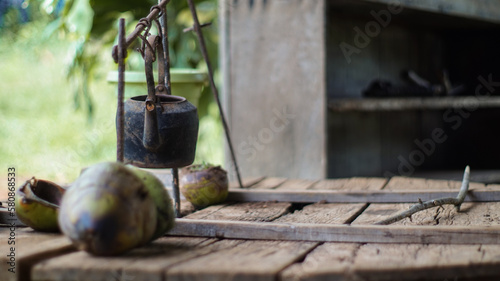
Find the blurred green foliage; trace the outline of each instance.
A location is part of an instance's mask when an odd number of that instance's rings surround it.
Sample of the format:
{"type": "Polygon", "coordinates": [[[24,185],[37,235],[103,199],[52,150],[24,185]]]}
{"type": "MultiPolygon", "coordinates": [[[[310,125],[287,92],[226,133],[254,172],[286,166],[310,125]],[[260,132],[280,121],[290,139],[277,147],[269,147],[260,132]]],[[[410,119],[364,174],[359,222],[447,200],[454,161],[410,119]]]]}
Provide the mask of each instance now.
{"type": "Polygon", "coordinates": [[[62,40],[42,41],[41,36],[47,20],[25,23],[15,41],[8,38],[11,36],[4,33],[0,37],[0,97],[0,155],[1,163],[16,168],[19,186],[25,179],[34,176],[67,184],[77,177],[81,169],[94,163],[114,160],[116,156],[116,137],[114,125],[115,107],[116,100],[113,88],[100,78],[92,86],[92,92],[99,95],[100,103],[95,105],[93,122],[88,122],[85,114],[74,110],[69,82],[65,78],[64,68],[67,49],[70,43],[62,40]]]}
{"type": "MultiPolygon", "coordinates": [[[[89,84],[94,80],[96,66],[101,63],[100,56],[104,50],[109,50],[109,56],[112,45],[116,44],[117,30],[117,23],[119,18],[125,18],[127,25],[127,35],[134,29],[139,19],[148,15],[151,7],[159,2],[152,0],[145,0],[141,1],[133,0],[68,0],[65,4],[60,16],[47,26],[46,31],[47,35],[62,31],[66,37],[72,40],[72,57],[67,69],[68,78],[74,82],[74,100],[77,107],[85,106],[89,114],[92,114],[93,102],[89,93],[89,84]]],[[[169,45],[172,67],[191,68],[204,68],[203,58],[198,48],[196,38],[191,32],[184,33],[183,29],[192,25],[192,17],[186,1],[169,1],[167,6],[169,45]]],[[[217,68],[217,1],[213,0],[194,0],[201,23],[213,22],[213,26],[203,29],[213,67],[217,68]]],[[[204,98],[205,102],[200,105],[200,111],[206,112],[210,99],[204,98]]],[[[45,0],[52,6],[54,12],[59,1],[45,0]]],[[[132,64],[138,60],[129,59],[128,68],[134,67],[132,64]]],[[[137,40],[135,47],[141,43],[137,40]]]]}
{"type": "MultiPolygon", "coordinates": [[[[123,17],[126,21],[127,34],[131,33],[140,19],[148,15],[152,6],[158,4],[157,0],[124,0],[120,1],[110,0],[72,0],[67,1],[60,16],[47,27],[46,33],[61,32],[72,41],[72,55],[67,71],[68,78],[73,82],[74,94],[73,94],[75,106],[87,108],[88,116],[92,116],[94,103],[89,92],[90,84],[99,73],[96,73],[97,66],[103,62],[102,55],[110,56],[112,47],[117,43],[117,33],[118,19],[123,17]]],[[[193,25],[192,16],[186,1],[175,0],[167,3],[168,35],[171,66],[181,68],[192,68],[207,69],[201,53],[198,47],[197,38],[193,32],[183,32],[184,29],[193,25]]],[[[198,111],[200,118],[200,130],[196,161],[203,160],[223,164],[222,132],[218,113],[209,87],[205,87],[198,103],[198,111]]],[[[194,0],[200,22],[205,24],[211,21],[212,25],[203,29],[209,56],[216,74],[218,66],[217,0],[194,0]]],[[[136,49],[141,44],[138,38],[134,44],[129,49],[129,57],[127,61],[127,69],[143,69],[143,61],[136,49]]],[[[45,1],[52,1],[51,5],[58,5],[57,1],[51,0],[45,1]]],[[[116,64],[112,63],[109,68],[116,68],[116,64]]],[[[154,25],[151,33],[155,32],[154,25]]]]}
{"type": "MultiPolygon", "coordinates": [[[[19,21],[18,11],[10,10],[4,15],[0,31],[0,118],[0,158],[3,164],[16,167],[20,182],[32,176],[62,182],[70,182],[78,176],[81,168],[98,162],[115,160],[116,152],[115,116],[116,112],[116,88],[106,82],[107,71],[117,68],[111,58],[111,49],[117,33],[117,18],[126,17],[128,32],[132,30],[140,17],[146,16],[153,2],[139,1],[140,5],[131,1],[96,1],[72,0],[58,7],[59,0],[30,0],[27,7],[30,17],[28,22],[19,21]],[[75,101],[92,113],[93,122],[88,122],[87,114],[74,109],[75,101]]],[[[168,8],[172,61],[175,67],[204,67],[194,34],[181,32],[183,28],[190,26],[191,17],[185,1],[171,1],[168,8]]],[[[207,86],[200,102],[205,109],[206,115],[200,119],[200,129],[195,162],[200,163],[204,161],[220,165],[223,161],[223,136],[216,104],[212,102],[209,88],[207,86]]],[[[217,66],[216,0],[196,1],[201,22],[213,21],[214,25],[203,30],[207,40],[213,65],[217,66]]],[[[131,55],[129,67],[134,63],[131,55]]],[[[130,48],[129,54],[137,53],[130,48]]]]}

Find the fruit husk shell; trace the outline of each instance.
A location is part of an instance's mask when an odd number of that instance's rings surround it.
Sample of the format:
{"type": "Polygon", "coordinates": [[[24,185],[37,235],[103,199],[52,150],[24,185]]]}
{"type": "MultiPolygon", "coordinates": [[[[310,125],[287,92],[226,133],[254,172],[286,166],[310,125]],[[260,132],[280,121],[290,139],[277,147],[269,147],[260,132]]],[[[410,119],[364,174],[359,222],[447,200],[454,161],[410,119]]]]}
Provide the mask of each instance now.
{"type": "Polygon", "coordinates": [[[22,222],[35,230],[45,232],[58,232],[59,230],[57,218],[61,199],[66,189],[50,181],[44,180],[39,180],[33,177],[32,179],[24,183],[16,192],[16,217],[22,222]]]}
{"type": "Polygon", "coordinates": [[[71,239],[75,246],[94,255],[103,256],[119,255],[133,248],[143,245],[151,240],[156,229],[157,219],[157,211],[151,195],[141,179],[136,176],[132,170],[120,163],[100,163],[86,169],[67,191],[63,198],[59,215],[59,224],[62,232],[71,239]]]}
{"type": "Polygon", "coordinates": [[[180,175],[180,189],[185,198],[197,208],[203,208],[212,205],[224,202],[228,194],[228,185],[227,172],[219,166],[213,166],[206,169],[200,169],[196,165],[188,167],[182,169],[180,175]]]}

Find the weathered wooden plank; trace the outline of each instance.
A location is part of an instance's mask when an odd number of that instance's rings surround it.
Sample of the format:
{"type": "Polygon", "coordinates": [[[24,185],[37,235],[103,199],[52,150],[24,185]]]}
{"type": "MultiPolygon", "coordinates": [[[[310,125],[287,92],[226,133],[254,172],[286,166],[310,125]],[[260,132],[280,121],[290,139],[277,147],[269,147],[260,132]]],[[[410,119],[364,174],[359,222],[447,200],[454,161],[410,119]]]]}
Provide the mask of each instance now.
{"type": "Polygon", "coordinates": [[[351,269],[355,276],[372,280],[420,280],[424,279],[441,280],[461,280],[464,278],[475,278],[476,281],[481,277],[491,277],[495,276],[498,278],[488,280],[497,280],[500,275],[498,268],[500,264],[500,245],[424,245],[368,244],[362,246],[357,253],[356,258],[351,269]]]}
{"type": "MultiPolygon", "coordinates": [[[[463,170],[437,170],[415,171],[412,177],[432,179],[441,179],[450,180],[461,181],[463,177],[463,170]]],[[[492,183],[496,183],[500,182],[500,170],[493,169],[483,170],[474,169],[470,176],[470,182],[476,182],[483,183],[489,185],[495,185],[492,183]]],[[[443,114],[439,111],[436,111],[437,114],[443,114]]],[[[500,104],[500,98],[496,97],[495,99],[498,99],[500,104]]],[[[434,128],[439,127],[437,124],[434,128]]],[[[431,133],[427,134],[431,136],[431,133]]]]}
{"type": "MultiPolygon", "coordinates": [[[[251,187],[253,185],[265,179],[265,177],[261,176],[256,176],[252,177],[246,177],[242,179],[242,183],[245,188],[251,187]]],[[[235,188],[240,188],[239,183],[236,181],[235,183],[234,181],[229,183],[229,187],[230,189],[235,188]]]]}
{"type": "Polygon", "coordinates": [[[362,178],[354,177],[352,178],[332,179],[322,180],[311,186],[309,189],[314,190],[350,190],[354,191],[361,190],[379,190],[383,188],[387,181],[387,179],[381,178],[362,178]]]}
{"type": "Polygon", "coordinates": [[[325,70],[325,28],[324,15],[326,7],[325,0],[317,1],[293,1],[226,1],[229,26],[227,37],[230,45],[228,54],[230,62],[225,72],[230,88],[226,89],[230,113],[230,127],[233,143],[237,144],[238,162],[241,171],[244,176],[267,174],[275,176],[311,179],[326,178],[326,141],[325,70]],[[297,33],[301,39],[297,42],[297,33]]]}
{"type": "Polygon", "coordinates": [[[168,267],[196,257],[209,254],[229,247],[233,247],[243,241],[232,240],[218,241],[215,239],[176,237],[163,237],[143,247],[135,249],[130,252],[120,256],[114,257],[98,257],[92,256],[82,251],[76,252],[55,258],[49,259],[37,265],[33,268],[32,280],[37,281],[97,281],[120,280],[128,281],[135,280],[163,280],[164,270],[168,267]]]}
{"type": "Polygon", "coordinates": [[[41,281],[91,281],[121,280],[130,277],[122,275],[121,271],[134,259],[128,255],[117,257],[96,257],[82,251],[78,251],[69,254],[46,260],[34,266],[31,276],[32,280],[41,281]]]}
{"type": "Polygon", "coordinates": [[[315,180],[295,179],[290,179],[285,182],[277,187],[276,190],[306,190],[317,182],[319,181],[315,180]]]}
{"type": "Polygon", "coordinates": [[[57,234],[36,232],[30,228],[17,228],[12,231],[6,227],[0,227],[0,235],[2,243],[0,245],[0,253],[2,254],[0,258],[0,269],[2,280],[29,280],[30,271],[33,265],[42,260],[74,251],[70,241],[61,235],[57,234]],[[13,264],[9,264],[11,258],[7,256],[11,254],[11,247],[13,247],[15,259],[13,264]],[[11,266],[16,273],[9,272],[11,266]],[[14,238],[9,240],[10,236],[14,238]],[[9,244],[8,241],[14,241],[9,244]]]}
{"type": "Polygon", "coordinates": [[[184,218],[197,219],[203,219],[207,217],[221,209],[229,205],[227,204],[216,204],[218,205],[213,205],[194,212],[186,215],[184,218]]]}
{"type": "MultiPolygon", "coordinates": [[[[500,202],[493,202],[489,203],[466,203],[462,204],[460,212],[457,212],[453,205],[446,205],[441,208],[435,208],[424,210],[413,215],[411,219],[404,219],[393,224],[396,225],[443,225],[466,226],[493,226],[500,225],[500,215],[497,210],[500,210],[500,202]]],[[[412,204],[371,204],[352,224],[372,224],[409,208],[412,204]]]]}
{"type": "Polygon", "coordinates": [[[283,281],[308,280],[322,281],[337,280],[384,280],[388,281],[411,280],[462,280],[466,278],[491,277],[496,276],[495,278],[480,280],[497,280],[500,275],[498,268],[500,264],[500,245],[433,245],[411,244],[369,244],[363,245],[355,243],[326,243],[317,247],[307,256],[303,262],[294,264],[283,271],[279,279],[283,281]]]}
{"type": "MultiPolygon", "coordinates": [[[[404,190],[413,193],[413,190],[420,190],[420,194],[415,194],[410,204],[372,204],[361,214],[354,220],[352,224],[372,224],[393,215],[408,209],[412,205],[417,203],[419,198],[424,201],[446,197],[456,197],[460,188],[460,181],[432,180],[415,178],[395,177],[389,181],[383,191],[395,194],[404,190]],[[443,190],[455,190],[448,192],[433,192],[432,188],[440,188],[443,190]]],[[[424,210],[413,215],[411,220],[407,218],[393,224],[397,225],[455,225],[459,226],[474,225],[481,226],[498,224],[496,215],[491,216],[491,212],[495,213],[494,209],[500,206],[498,203],[463,203],[460,214],[456,212],[454,206],[446,205],[441,208],[435,208],[424,210]]],[[[493,188],[487,189],[484,184],[476,183],[471,183],[469,192],[466,201],[483,202],[497,201],[500,194],[493,188]]]]}
{"type": "MultiPolygon", "coordinates": [[[[354,225],[370,225],[396,214],[408,209],[413,204],[372,204],[360,215],[351,223],[354,225]]],[[[424,210],[413,215],[411,219],[406,219],[393,223],[393,225],[436,225],[440,222],[437,219],[437,213],[439,212],[436,207],[435,209],[430,209],[424,210]]]]}
{"type": "Polygon", "coordinates": [[[441,244],[471,244],[479,242],[483,244],[500,244],[500,227],[465,227],[445,226],[440,227],[426,226],[372,226],[342,225],[289,223],[262,223],[248,222],[178,219],[174,228],[168,235],[208,237],[229,238],[253,240],[272,240],[338,242],[381,243],[418,243],[441,244]]]}
{"type": "Polygon", "coordinates": [[[208,255],[185,262],[166,270],[166,280],[232,280],[243,281],[247,280],[251,281],[264,280],[275,281],[277,275],[282,269],[296,261],[301,259],[318,244],[317,243],[307,242],[260,241],[246,241],[233,247],[208,255]]]}
{"type": "MultiPolygon", "coordinates": [[[[235,220],[260,221],[267,221],[272,220],[286,213],[291,204],[289,203],[265,203],[270,199],[259,200],[260,203],[253,203],[230,205],[232,204],[221,204],[210,206],[185,216],[186,218],[195,219],[235,220]]],[[[286,178],[281,178],[271,177],[269,178],[262,178],[250,186],[249,189],[231,188],[229,193],[250,192],[256,190],[265,190],[275,188],[287,180],[286,178]]],[[[225,201],[232,201],[231,196],[225,201]]]]}
{"type": "Polygon", "coordinates": [[[489,184],[485,186],[484,189],[487,190],[500,190],[500,184],[489,184]]]}
{"type": "Polygon", "coordinates": [[[273,221],[279,223],[308,223],[331,224],[339,224],[350,223],[360,212],[364,208],[365,204],[327,204],[322,203],[318,204],[306,205],[303,209],[283,216],[273,221]]]}
{"type": "Polygon", "coordinates": [[[342,280],[349,280],[350,275],[349,271],[354,261],[361,244],[355,243],[326,243],[319,246],[306,256],[303,262],[294,264],[281,272],[279,280],[284,281],[312,280],[319,281],[342,280]]]}
{"type": "Polygon", "coordinates": [[[164,271],[179,264],[193,259],[235,247],[244,242],[240,240],[231,240],[229,239],[216,241],[211,239],[189,248],[184,246],[164,249],[156,251],[157,255],[151,255],[149,251],[144,251],[144,257],[137,258],[133,263],[129,263],[122,273],[135,278],[133,279],[135,280],[161,281],[166,280],[164,271]]]}
{"type": "MultiPolygon", "coordinates": [[[[352,223],[352,225],[371,225],[377,222],[387,218],[410,208],[414,204],[370,204],[369,207],[364,210],[352,223]]],[[[434,220],[435,216],[436,209],[428,209],[417,213],[413,215],[411,220],[409,219],[405,219],[394,223],[391,225],[418,225],[422,224],[429,225],[435,225],[438,223],[434,220]]]]}
{"type": "Polygon", "coordinates": [[[219,220],[241,221],[255,221],[266,222],[271,221],[287,213],[289,208],[291,207],[291,203],[258,202],[250,202],[248,203],[240,203],[228,205],[221,205],[211,206],[189,215],[184,218],[189,219],[219,220]]]}
{"type": "MultiPolygon", "coordinates": [[[[321,202],[321,204],[315,204],[306,206],[301,210],[278,218],[275,222],[298,223],[323,223],[340,224],[349,223],[356,218],[363,209],[366,208],[366,204],[343,204],[346,200],[342,200],[350,197],[349,195],[345,196],[337,196],[341,190],[349,189],[350,190],[377,190],[382,188],[386,180],[376,179],[367,179],[355,178],[353,179],[323,180],[313,182],[311,181],[305,182],[307,185],[305,189],[309,189],[318,188],[315,190],[307,190],[299,189],[296,191],[292,188],[286,188],[280,196],[278,193],[280,188],[284,186],[286,183],[281,186],[270,200],[281,201],[285,201],[297,203],[310,203],[321,202]],[[333,200],[342,204],[324,204],[333,200]]],[[[268,198],[270,194],[263,195],[268,198]]],[[[299,183],[304,186],[304,181],[299,183]]]]}
{"type": "MultiPolygon", "coordinates": [[[[392,177],[384,188],[384,190],[448,190],[457,190],[457,194],[460,189],[461,183],[460,181],[438,180],[418,178],[400,177],[392,177]]],[[[485,188],[485,184],[472,182],[469,185],[469,190],[481,190],[485,188]]]]}
{"type": "Polygon", "coordinates": [[[273,189],[277,187],[287,181],[287,179],[286,178],[276,177],[268,177],[270,178],[266,178],[259,182],[255,184],[250,187],[252,189],[273,189]]]}
{"type": "MultiPolygon", "coordinates": [[[[387,182],[387,179],[381,178],[361,178],[353,177],[355,178],[334,179],[322,180],[309,187],[312,193],[307,195],[317,196],[313,202],[338,203],[352,203],[354,197],[359,199],[364,197],[364,195],[358,196],[353,196],[346,194],[346,196],[336,196],[332,194],[327,195],[322,192],[334,192],[338,193],[343,191],[350,192],[358,192],[363,191],[372,192],[381,190],[387,182]]],[[[353,209],[353,206],[343,205],[330,206],[336,211],[341,212],[345,211],[346,216],[344,216],[338,221],[342,220],[342,223],[350,223],[368,206],[367,201],[357,202],[366,204],[355,205],[353,209]]]]}
{"type": "MultiPolygon", "coordinates": [[[[334,190],[330,191],[320,190],[315,191],[309,190],[302,191],[298,190],[230,190],[228,197],[228,201],[246,202],[273,201],[282,202],[305,203],[313,203],[322,201],[326,203],[399,203],[418,202],[418,198],[424,201],[446,197],[456,197],[459,191],[433,190],[418,191],[408,190],[384,190],[379,191],[338,191],[334,190]]],[[[500,201],[500,190],[473,190],[468,193],[465,200],[467,202],[493,202],[500,201]]]]}

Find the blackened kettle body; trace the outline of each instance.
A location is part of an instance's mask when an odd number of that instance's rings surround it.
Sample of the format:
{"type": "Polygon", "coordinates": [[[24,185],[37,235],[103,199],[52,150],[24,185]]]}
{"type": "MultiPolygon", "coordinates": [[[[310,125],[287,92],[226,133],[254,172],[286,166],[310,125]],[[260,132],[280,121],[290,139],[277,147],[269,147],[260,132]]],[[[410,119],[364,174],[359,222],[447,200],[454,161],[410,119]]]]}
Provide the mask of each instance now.
{"type": "Polygon", "coordinates": [[[193,163],[195,155],[198,132],[198,116],[196,107],[182,97],[170,95],[163,95],[157,94],[155,102],[151,108],[148,102],[148,95],[133,97],[127,100],[124,105],[125,116],[124,121],[124,161],[139,167],[148,168],[171,168],[187,166],[193,163]]]}

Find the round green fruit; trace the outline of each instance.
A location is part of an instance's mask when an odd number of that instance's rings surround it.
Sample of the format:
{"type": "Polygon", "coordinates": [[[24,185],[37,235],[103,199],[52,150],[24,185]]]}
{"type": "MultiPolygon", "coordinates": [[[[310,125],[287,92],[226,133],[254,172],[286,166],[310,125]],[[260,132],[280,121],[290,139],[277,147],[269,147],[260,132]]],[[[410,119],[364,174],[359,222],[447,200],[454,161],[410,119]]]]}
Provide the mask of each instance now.
{"type": "Polygon", "coordinates": [[[157,224],[155,232],[153,236],[153,240],[162,236],[168,231],[172,229],[175,223],[175,218],[174,209],[173,205],[172,200],[163,184],[156,176],[151,173],[141,169],[133,166],[127,165],[135,174],[138,177],[142,180],[144,185],[148,188],[150,195],[151,195],[157,209],[157,224]]]}
{"type": "Polygon", "coordinates": [[[182,169],[180,173],[180,190],[184,197],[197,208],[202,208],[219,203],[224,202],[228,194],[228,183],[227,172],[219,166],[194,165],[182,169]]]}
{"type": "MultiPolygon", "coordinates": [[[[70,238],[75,246],[92,254],[104,256],[117,255],[139,246],[143,245],[155,238],[160,224],[157,219],[164,217],[159,212],[154,197],[159,195],[153,194],[156,187],[151,189],[148,185],[152,181],[150,177],[120,163],[100,163],[85,169],[80,176],[65,193],[62,200],[58,220],[61,231],[70,238]]],[[[163,232],[167,227],[161,226],[163,232]]],[[[166,197],[162,192],[159,196],[166,197]]],[[[160,201],[171,199],[164,198],[160,201]]]]}

